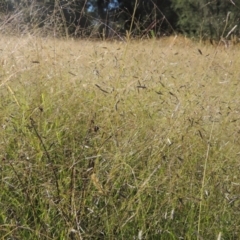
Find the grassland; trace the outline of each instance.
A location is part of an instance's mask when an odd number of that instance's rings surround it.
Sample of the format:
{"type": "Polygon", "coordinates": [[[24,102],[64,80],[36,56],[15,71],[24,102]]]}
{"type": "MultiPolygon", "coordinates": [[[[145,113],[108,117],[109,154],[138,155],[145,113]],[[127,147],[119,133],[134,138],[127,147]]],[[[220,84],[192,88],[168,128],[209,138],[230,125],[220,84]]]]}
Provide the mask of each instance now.
{"type": "Polygon", "coordinates": [[[240,49],[236,47],[226,49],[222,46],[207,46],[177,37],[157,40],[125,42],[98,42],[29,37],[0,37],[0,168],[1,177],[0,206],[0,239],[183,239],[239,239],[240,233],[240,72],[240,49]]]}

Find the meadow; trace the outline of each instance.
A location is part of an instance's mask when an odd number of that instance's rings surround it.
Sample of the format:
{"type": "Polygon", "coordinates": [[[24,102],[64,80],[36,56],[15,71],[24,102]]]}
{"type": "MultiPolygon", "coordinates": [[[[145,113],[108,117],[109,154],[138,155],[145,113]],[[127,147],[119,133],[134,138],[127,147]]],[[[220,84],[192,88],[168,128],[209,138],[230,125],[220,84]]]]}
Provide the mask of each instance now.
{"type": "Polygon", "coordinates": [[[167,38],[138,41],[99,41],[45,38],[30,36],[0,36],[0,168],[1,179],[0,204],[0,239],[167,239],[239,239],[240,233],[240,71],[240,51],[239,46],[226,47],[218,45],[214,46],[192,41],[178,36],[167,38]]]}

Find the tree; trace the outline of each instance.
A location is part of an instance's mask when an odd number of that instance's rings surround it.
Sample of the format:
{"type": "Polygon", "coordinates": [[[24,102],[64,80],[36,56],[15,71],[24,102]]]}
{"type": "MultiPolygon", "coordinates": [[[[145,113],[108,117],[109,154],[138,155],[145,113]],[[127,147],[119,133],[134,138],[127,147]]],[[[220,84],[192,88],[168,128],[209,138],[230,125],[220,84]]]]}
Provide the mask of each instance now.
{"type": "MultiPolygon", "coordinates": [[[[189,36],[195,36],[203,38],[208,38],[219,39],[224,36],[236,25],[239,24],[239,16],[240,3],[239,1],[234,5],[231,1],[227,0],[218,0],[214,1],[204,0],[172,0],[172,9],[176,12],[178,16],[177,27],[179,31],[189,36]]],[[[239,30],[235,33],[239,34],[239,30]]]]}
{"type": "Polygon", "coordinates": [[[41,27],[46,30],[54,27],[55,32],[67,35],[80,36],[101,36],[105,38],[109,37],[118,36],[125,33],[130,30],[131,35],[140,37],[170,35],[174,30],[189,36],[195,36],[203,38],[208,38],[219,39],[222,37],[228,37],[232,34],[240,35],[239,28],[235,25],[239,25],[240,17],[240,1],[228,0],[216,0],[212,1],[206,0],[0,0],[0,9],[6,13],[13,12],[18,18],[17,23],[22,25],[20,29],[28,30],[31,28],[41,27]],[[15,14],[20,11],[22,14],[15,14]]]}

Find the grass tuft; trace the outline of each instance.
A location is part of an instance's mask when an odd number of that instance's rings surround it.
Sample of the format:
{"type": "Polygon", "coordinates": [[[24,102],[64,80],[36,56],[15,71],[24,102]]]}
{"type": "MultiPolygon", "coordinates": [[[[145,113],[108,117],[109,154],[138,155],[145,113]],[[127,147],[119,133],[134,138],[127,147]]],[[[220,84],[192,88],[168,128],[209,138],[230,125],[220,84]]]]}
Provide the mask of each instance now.
{"type": "Polygon", "coordinates": [[[239,122],[240,101],[239,92],[239,49],[201,45],[179,37],[148,41],[100,42],[39,38],[28,36],[18,38],[1,36],[0,41],[0,148],[1,170],[0,215],[0,236],[4,239],[193,239],[237,239],[240,233],[239,210],[240,205],[239,160],[240,147],[239,122]]]}

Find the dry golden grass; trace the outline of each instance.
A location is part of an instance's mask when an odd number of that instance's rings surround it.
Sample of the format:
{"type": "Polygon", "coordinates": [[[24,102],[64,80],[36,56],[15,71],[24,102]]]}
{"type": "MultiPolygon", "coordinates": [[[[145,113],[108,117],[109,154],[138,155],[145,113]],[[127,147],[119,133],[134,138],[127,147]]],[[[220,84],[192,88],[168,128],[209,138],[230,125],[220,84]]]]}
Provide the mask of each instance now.
{"type": "Polygon", "coordinates": [[[37,38],[31,36],[19,38],[0,36],[0,92],[1,102],[0,123],[1,127],[0,146],[2,190],[0,197],[1,206],[0,221],[0,236],[19,239],[145,239],[237,239],[240,233],[239,208],[240,181],[239,176],[240,130],[240,96],[239,47],[227,48],[200,44],[181,37],[164,38],[159,40],[114,42],[64,40],[37,38]]]}

